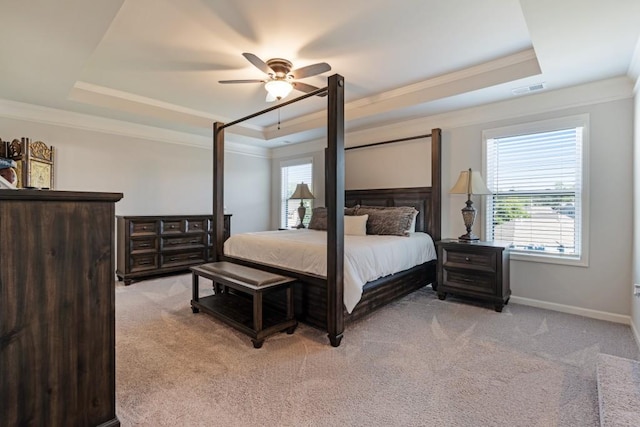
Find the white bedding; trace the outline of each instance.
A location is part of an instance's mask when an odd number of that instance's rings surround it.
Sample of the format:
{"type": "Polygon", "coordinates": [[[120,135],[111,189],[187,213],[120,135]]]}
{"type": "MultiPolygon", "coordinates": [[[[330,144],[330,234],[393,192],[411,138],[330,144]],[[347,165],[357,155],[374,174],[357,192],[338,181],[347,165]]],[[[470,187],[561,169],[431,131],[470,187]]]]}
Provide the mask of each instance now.
{"type": "MultiPolygon", "coordinates": [[[[431,237],[425,233],[411,233],[410,237],[371,235],[361,236],[345,235],[344,292],[344,303],[349,314],[360,300],[365,283],[392,274],[405,270],[436,258],[436,251],[431,237]]],[[[326,231],[301,229],[291,230],[256,232],[233,235],[224,244],[225,255],[292,270],[326,277],[326,231]]]]}

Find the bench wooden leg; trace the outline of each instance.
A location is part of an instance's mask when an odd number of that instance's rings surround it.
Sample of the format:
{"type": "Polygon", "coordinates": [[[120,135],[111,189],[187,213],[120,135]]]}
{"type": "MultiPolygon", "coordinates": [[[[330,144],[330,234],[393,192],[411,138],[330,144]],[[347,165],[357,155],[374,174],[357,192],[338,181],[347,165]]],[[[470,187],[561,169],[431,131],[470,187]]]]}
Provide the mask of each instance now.
{"type": "MultiPolygon", "coordinates": [[[[195,272],[193,273],[192,274],[192,301],[198,302],[199,300],[199,277],[195,272]]],[[[192,307],[191,306],[193,314],[194,313],[198,313],[199,309],[193,306],[192,307]]]]}
{"type": "MultiPolygon", "coordinates": [[[[286,290],[286,295],[287,303],[286,301],[287,309],[287,320],[294,319],[294,300],[293,285],[289,285],[286,290]]],[[[287,328],[286,333],[289,334],[293,334],[297,326],[297,321],[294,326],[287,328]]]]}

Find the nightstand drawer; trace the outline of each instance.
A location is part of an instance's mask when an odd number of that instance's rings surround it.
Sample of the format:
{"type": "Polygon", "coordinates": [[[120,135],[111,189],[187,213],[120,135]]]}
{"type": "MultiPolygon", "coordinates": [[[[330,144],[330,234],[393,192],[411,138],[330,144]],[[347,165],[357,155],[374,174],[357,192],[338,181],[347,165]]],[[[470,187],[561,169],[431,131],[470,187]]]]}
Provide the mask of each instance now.
{"type": "Polygon", "coordinates": [[[467,274],[464,272],[445,269],[443,286],[444,285],[454,292],[455,289],[477,293],[492,295],[496,294],[496,280],[495,275],[471,274],[467,274]]]}
{"type": "Polygon", "coordinates": [[[444,268],[450,267],[467,268],[477,270],[482,270],[490,272],[496,272],[497,258],[495,252],[470,252],[445,249],[444,252],[444,268]]]}

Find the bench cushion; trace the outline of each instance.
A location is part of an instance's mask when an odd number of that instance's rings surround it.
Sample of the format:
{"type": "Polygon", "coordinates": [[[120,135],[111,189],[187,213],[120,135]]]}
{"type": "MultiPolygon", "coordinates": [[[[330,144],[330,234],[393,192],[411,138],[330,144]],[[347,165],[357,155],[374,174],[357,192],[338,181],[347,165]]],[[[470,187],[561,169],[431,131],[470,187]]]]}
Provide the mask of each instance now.
{"type": "Polygon", "coordinates": [[[258,287],[276,283],[283,283],[293,281],[295,279],[248,267],[224,261],[204,264],[198,267],[202,269],[221,276],[229,278],[258,287]]]}

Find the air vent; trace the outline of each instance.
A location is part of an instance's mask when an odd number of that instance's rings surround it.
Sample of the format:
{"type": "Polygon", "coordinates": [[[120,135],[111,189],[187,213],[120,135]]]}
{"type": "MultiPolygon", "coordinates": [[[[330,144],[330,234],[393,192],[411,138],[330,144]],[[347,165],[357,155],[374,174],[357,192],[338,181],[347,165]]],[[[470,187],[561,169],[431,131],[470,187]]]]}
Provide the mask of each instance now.
{"type": "Polygon", "coordinates": [[[545,82],[540,82],[542,83],[538,83],[518,88],[512,89],[512,93],[515,95],[521,95],[545,89],[545,82]]]}

